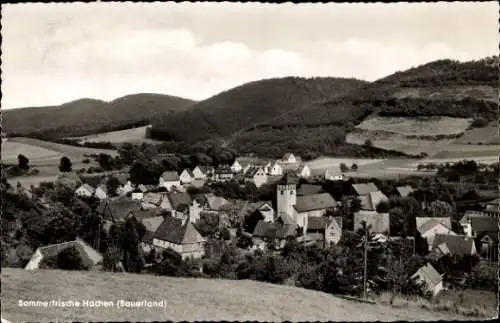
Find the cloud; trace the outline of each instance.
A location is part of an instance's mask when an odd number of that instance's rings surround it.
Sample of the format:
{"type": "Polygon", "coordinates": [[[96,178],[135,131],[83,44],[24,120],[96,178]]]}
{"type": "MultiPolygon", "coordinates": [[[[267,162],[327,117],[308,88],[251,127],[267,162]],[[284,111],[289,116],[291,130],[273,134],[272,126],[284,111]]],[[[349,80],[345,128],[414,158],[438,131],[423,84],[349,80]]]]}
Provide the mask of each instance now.
{"type": "Polygon", "coordinates": [[[101,3],[83,5],[77,9],[75,4],[37,4],[5,7],[3,11],[2,76],[2,108],[58,104],[83,97],[90,97],[108,100],[131,93],[146,92],[164,93],[195,99],[203,99],[229,88],[258,79],[293,75],[302,76],[328,76],[351,77],[374,80],[400,70],[441,58],[468,60],[491,55],[497,51],[497,33],[487,28],[497,23],[487,10],[493,8],[485,6],[444,5],[431,7],[404,5],[359,6],[334,4],[327,10],[320,6],[289,6],[226,4],[222,6],[203,4],[123,4],[117,5],[101,3]],[[476,19],[474,23],[467,23],[464,19],[470,16],[476,19]],[[444,8],[454,15],[444,16],[444,8]],[[454,22],[458,17],[461,23],[454,22]]]}

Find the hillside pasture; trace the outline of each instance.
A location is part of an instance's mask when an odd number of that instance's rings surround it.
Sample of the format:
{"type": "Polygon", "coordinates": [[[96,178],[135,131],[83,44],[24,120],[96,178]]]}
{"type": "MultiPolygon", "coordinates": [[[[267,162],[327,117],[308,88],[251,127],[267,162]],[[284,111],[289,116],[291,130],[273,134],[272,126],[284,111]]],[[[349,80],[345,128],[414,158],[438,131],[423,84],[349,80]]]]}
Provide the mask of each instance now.
{"type": "Polygon", "coordinates": [[[461,86],[457,85],[446,87],[447,86],[435,87],[403,87],[397,90],[392,96],[399,99],[408,98],[423,98],[433,100],[461,100],[470,97],[487,101],[497,102],[498,98],[498,89],[491,86],[480,85],[474,86],[475,85],[461,86]]]}
{"type": "Polygon", "coordinates": [[[480,144],[485,145],[500,145],[499,124],[498,122],[492,122],[485,127],[479,128],[474,128],[469,130],[464,133],[464,135],[454,141],[455,144],[463,144],[476,145],[480,144]]]}
{"type": "Polygon", "coordinates": [[[67,139],[75,139],[79,140],[79,143],[82,144],[86,142],[109,142],[114,144],[118,144],[127,142],[131,143],[138,144],[145,142],[150,143],[157,143],[162,141],[160,141],[146,138],[146,132],[150,125],[147,126],[132,128],[124,130],[108,132],[91,135],[80,137],[73,137],[67,139]]]}
{"type": "Polygon", "coordinates": [[[62,156],[60,152],[42,147],[25,143],[8,140],[2,143],[1,158],[4,163],[13,164],[17,164],[17,158],[20,154],[24,155],[30,159],[30,163],[36,163],[36,161],[41,161],[61,158],[62,156]]]}
{"type": "Polygon", "coordinates": [[[283,286],[251,281],[239,281],[165,277],[122,273],[84,272],[49,270],[27,271],[20,269],[2,268],[1,276],[2,284],[1,300],[2,304],[2,317],[12,322],[25,321],[46,322],[51,321],[244,321],[378,321],[462,320],[466,318],[447,312],[433,312],[428,310],[412,308],[400,309],[378,304],[365,304],[336,297],[325,293],[288,286],[283,286]],[[114,306],[106,308],[102,307],[47,307],[19,306],[19,300],[38,300],[42,301],[59,300],[76,300],[111,301],[114,306]],[[117,308],[118,300],[141,301],[165,301],[167,306],[161,307],[117,308]]]}

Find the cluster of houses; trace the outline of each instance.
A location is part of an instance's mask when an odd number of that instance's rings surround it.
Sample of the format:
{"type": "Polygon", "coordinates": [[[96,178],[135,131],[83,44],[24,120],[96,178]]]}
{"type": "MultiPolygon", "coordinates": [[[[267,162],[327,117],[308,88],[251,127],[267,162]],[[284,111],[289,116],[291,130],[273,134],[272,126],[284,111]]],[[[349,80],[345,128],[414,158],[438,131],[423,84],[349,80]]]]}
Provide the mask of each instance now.
{"type": "MultiPolygon", "coordinates": [[[[218,219],[219,228],[227,228],[233,237],[237,228],[241,228],[245,218],[257,211],[261,216],[252,232],[244,233],[252,237],[254,249],[267,249],[278,250],[284,247],[287,240],[294,239],[300,243],[327,246],[340,242],[344,229],[341,217],[334,216],[334,211],[342,204],[337,201],[319,185],[307,184],[298,185],[300,178],[310,176],[310,170],[291,154],[287,154],[282,160],[273,162],[262,162],[250,159],[237,159],[232,165],[215,168],[208,166],[198,166],[192,170],[185,170],[180,173],[169,171],[162,174],[157,185],[132,185],[126,176],[117,176],[119,183],[115,197],[110,198],[106,188],[106,180],[86,183],[77,188],[75,193],[83,197],[95,196],[101,200],[97,210],[103,220],[103,226],[106,230],[114,223],[122,222],[132,217],[143,223],[147,230],[140,245],[146,253],[153,249],[160,251],[171,247],[184,258],[200,258],[204,256],[206,239],[197,228],[197,223],[202,217],[211,215],[218,219]],[[253,181],[257,187],[267,182],[267,176],[279,176],[276,187],[276,201],[262,201],[255,203],[238,200],[230,200],[210,194],[190,195],[184,186],[198,180],[222,182],[230,180],[241,175],[244,181],[253,181]]],[[[489,204],[484,212],[468,211],[460,222],[464,234],[453,232],[450,217],[416,217],[416,227],[421,236],[427,240],[431,255],[438,258],[447,255],[479,255],[491,262],[498,260],[498,200],[489,204]]],[[[353,184],[350,201],[355,197],[361,201],[360,210],[354,214],[354,230],[361,228],[364,222],[369,225],[376,241],[383,242],[391,239],[389,213],[377,212],[377,204],[390,199],[373,183],[353,184]]],[[[441,275],[428,263],[412,277],[426,281],[429,290],[435,295],[442,287],[441,275]]],[[[62,249],[60,245],[39,248],[26,268],[33,270],[45,255],[62,249]]],[[[396,188],[396,193],[402,197],[408,196],[413,190],[409,185],[396,188]]],[[[76,245],[83,254],[92,248],[80,240],[67,245],[76,245]]],[[[90,259],[101,259],[91,252],[90,259]]]]}

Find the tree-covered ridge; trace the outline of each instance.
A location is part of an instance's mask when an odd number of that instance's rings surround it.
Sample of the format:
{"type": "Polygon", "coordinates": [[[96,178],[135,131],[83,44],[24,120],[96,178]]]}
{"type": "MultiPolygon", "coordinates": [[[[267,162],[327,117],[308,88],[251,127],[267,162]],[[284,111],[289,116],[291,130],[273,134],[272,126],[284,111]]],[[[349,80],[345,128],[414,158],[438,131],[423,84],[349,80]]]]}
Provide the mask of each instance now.
{"type": "Polygon", "coordinates": [[[160,121],[154,124],[151,134],[153,138],[196,141],[217,137],[224,137],[252,126],[274,118],[288,111],[305,107],[312,103],[331,99],[344,94],[364,84],[365,82],[353,79],[331,78],[310,78],[289,77],[277,79],[270,79],[247,83],[224,92],[196,104],[188,111],[164,118],[160,121]]]}
{"type": "Polygon", "coordinates": [[[102,132],[126,129],[149,124],[156,118],[163,115],[167,115],[175,111],[188,108],[194,101],[186,99],[167,95],[155,94],[135,94],[119,98],[110,102],[92,99],[82,99],[70,102],[57,106],[22,108],[2,111],[4,131],[10,136],[41,136],[51,138],[71,137],[82,136],[102,132]]]}

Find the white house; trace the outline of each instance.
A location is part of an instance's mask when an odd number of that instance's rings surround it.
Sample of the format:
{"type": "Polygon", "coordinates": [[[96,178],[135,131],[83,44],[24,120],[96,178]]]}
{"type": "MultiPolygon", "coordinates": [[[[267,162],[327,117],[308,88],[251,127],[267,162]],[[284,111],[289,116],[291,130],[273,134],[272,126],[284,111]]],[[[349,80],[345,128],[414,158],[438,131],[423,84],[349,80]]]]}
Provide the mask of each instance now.
{"type": "Polygon", "coordinates": [[[281,165],[278,161],[274,161],[269,168],[269,170],[268,174],[272,176],[282,176],[284,171],[283,172],[283,168],[281,165]]]}
{"type": "Polygon", "coordinates": [[[86,184],[82,184],[75,192],[76,195],[81,197],[88,198],[92,197],[94,195],[95,191],[93,187],[88,184],[84,183],[86,184]]]}
{"type": "Polygon", "coordinates": [[[284,163],[294,163],[298,162],[298,158],[297,158],[291,153],[287,153],[283,156],[282,161],[284,163]]]}
{"type": "Polygon", "coordinates": [[[417,229],[421,236],[426,239],[428,244],[429,250],[432,248],[434,239],[437,234],[443,234],[456,235],[456,233],[451,230],[451,221],[450,217],[416,217],[416,223],[417,229]]]}
{"type": "Polygon", "coordinates": [[[248,158],[236,158],[232,165],[231,164],[230,168],[233,173],[238,173],[240,172],[245,173],[251,166],[255,166],[256,160],[255,160],[248,158]]]}
{"type": "Polygon", "coordinates": [[[213,176],[215,170],[213,166],[209,166],[199,165],[200,166],[196,166],[192,172],[195,179],[205,179],[209,178],[213,176]]]}
{"type": "Polygon", "coordinates": [[[120,174],[117,176],[116,177],[120,183],[120,185],[117,189],[117,194],[120,195],[125,195],[133,191],[134,189],[134,187],[132,183],[128,178],[128,175],[126,174],[120,174]]]}
{"type": "Polygon", "coordinates": [[[421,285],[422,289],[426,292],[430,292],[435,297],[443,288],[443,277],[431,264],[427,263],[427,264],[418,269],[416,273],[413,274],[410,278],[414,280],[421,285]]]}
{"type": "Polygon", "coordinates": [[[244,176],[244,181],[246,182],[250,182],[254,183],[257,187],[259,187],[266,183],[268,178],[267,179],[267,175],[264,170],[264,169],[260,167],[252,166],[246,172],[244,176]]]}
{"type": "Polygon", "coordinates": [[[168,190],[170,191],[173,187],[181,187],[180,178],[176,171],[166,171],[160,176],[159,181],[159,185],[160,187],[164,187],[168,190]]]}
{"type": "Polygon", "coordinates": [[[102,184],[98,186],[95,191],[95,197],[96,197],[101,200],[103,200],[107,198],[108,197],[107,192],[107,187],[104,185],[102,184]]]}
{"type": "Polygon", "coordinates": [[[170,217],[166,217],[153,235],[152,243],[155,248],[160,250],[170,248],[182,255],[183,260],[191,257],[196,258],[200,258],[205,254],[204,245],[205,241],[206,241],[187,217],[182,218],[170,217]]]}
{"type": "Polygon", "coordinates": [[[309,167],[305,164],[301,164],[298,168],[297,171],[297,175],[302,178],[307,178],[311,176],[311,172],[309,167]]]}
{"type": "Polygon", "coordinates": [[[181,172],[180,176],[180,180],[181,184],[188,184],[192,182],[195,178],[195,177],[191,170],[187,169],[185,169],[181,172]]]}
{"type": "Polygon", "coordinates": [[[232,169],[228,167],[220,167],[216,169],[214,175],[214,181],[219,182],[224,182],[232,180],[234,177],[234,173],[232,169]]]}
{"type": "Polygon", "coordinates": [[[325,180],[332,181],[341,181],[346,179],[345,175],[340,172],[340,170],[338,171],[334,169],[328,169],[325,171],[324,178],[325,180]]]}

